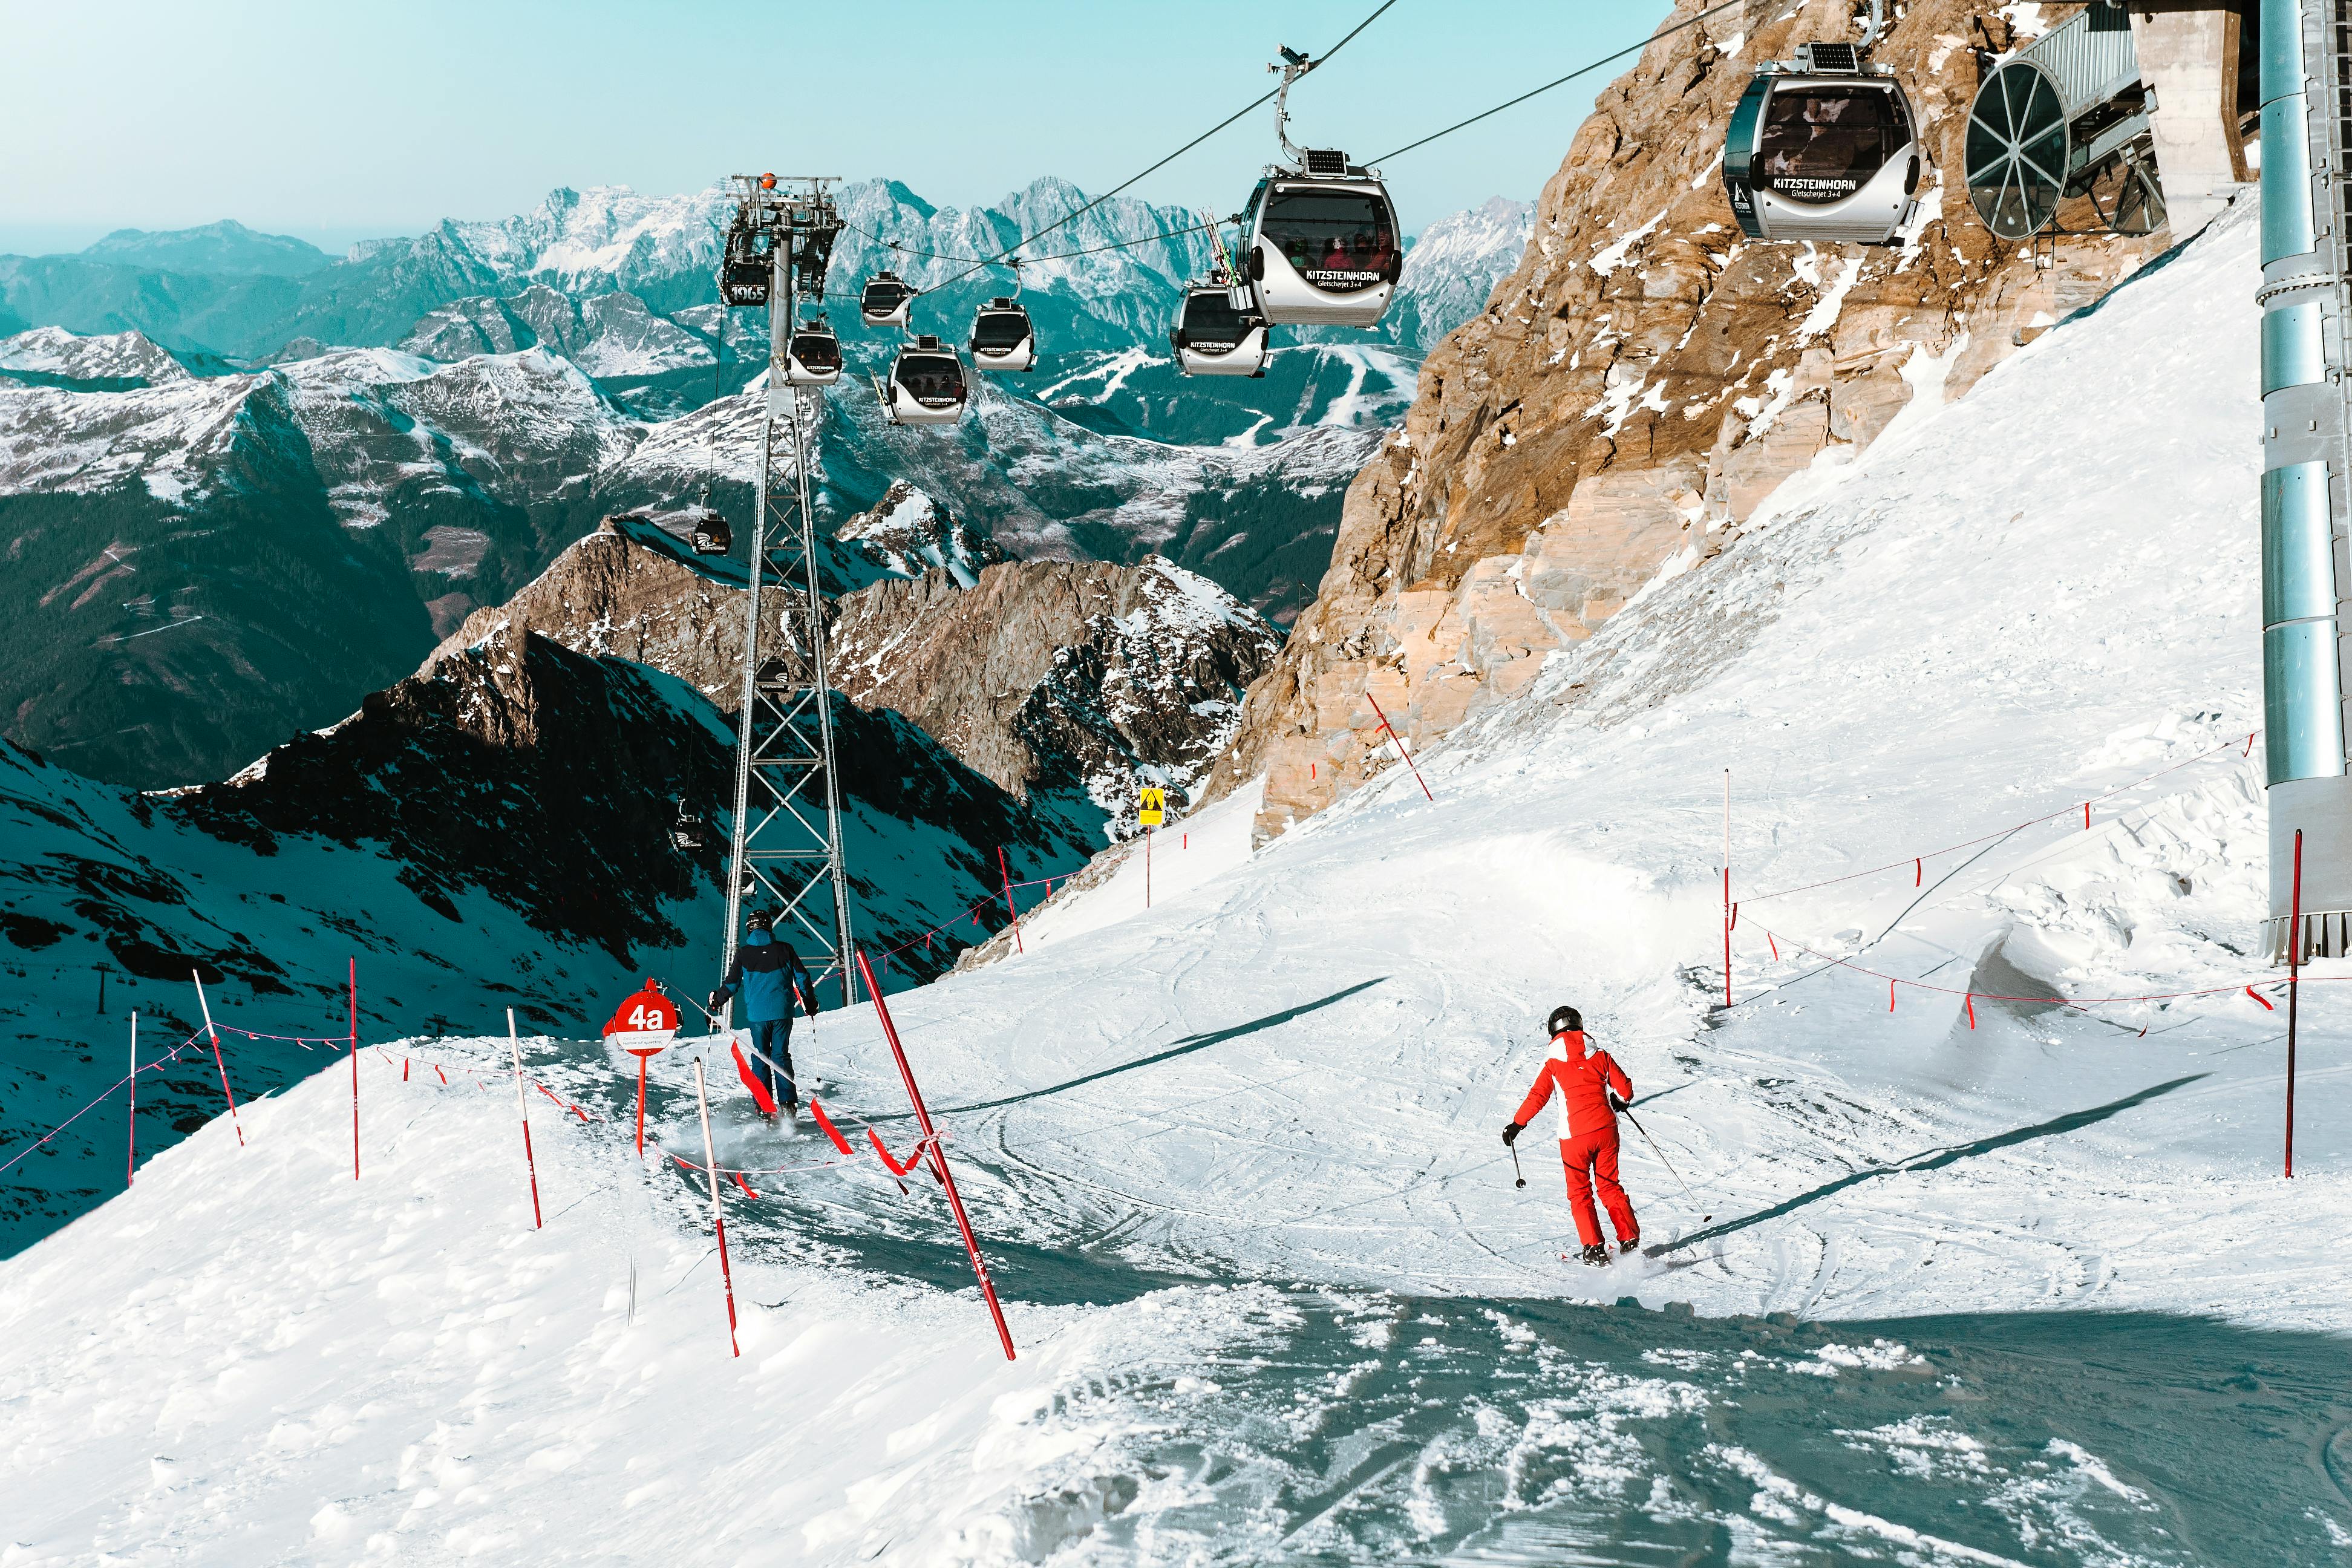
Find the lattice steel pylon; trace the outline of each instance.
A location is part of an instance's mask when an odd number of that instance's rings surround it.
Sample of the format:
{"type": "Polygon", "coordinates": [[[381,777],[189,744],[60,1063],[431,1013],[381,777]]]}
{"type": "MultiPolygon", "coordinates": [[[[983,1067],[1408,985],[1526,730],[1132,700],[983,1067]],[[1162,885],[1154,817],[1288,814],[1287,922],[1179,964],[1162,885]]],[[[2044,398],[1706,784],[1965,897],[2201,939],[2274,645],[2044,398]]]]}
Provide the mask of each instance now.
{"type": "MultiPolygon", "coordinates": [[[[825,667],[821,575],[808,458],[824,408],[820,390],[786,384],[783,370],[801,293],[820,300],[833,242],[843,226],[830,192],[834,178],[762,175],[732,177],[738,205],[719,268],[722,307],[767,307],[771,344],[757,504],[749,535],[749,580],[722,973],[733,965],[748,897],[771,899],[779,942],[797,924],[828,953],[846,1005],[857,1000],[830,690],[825,667]],[[772,652],[765,640],[770,632],[782,644],[772,652]]],[[[731,1023],[731,999],[718,1019],[722,1028],[731,1023]]],[[[827,966],[811,963],[822,982],[827,966]]]]}

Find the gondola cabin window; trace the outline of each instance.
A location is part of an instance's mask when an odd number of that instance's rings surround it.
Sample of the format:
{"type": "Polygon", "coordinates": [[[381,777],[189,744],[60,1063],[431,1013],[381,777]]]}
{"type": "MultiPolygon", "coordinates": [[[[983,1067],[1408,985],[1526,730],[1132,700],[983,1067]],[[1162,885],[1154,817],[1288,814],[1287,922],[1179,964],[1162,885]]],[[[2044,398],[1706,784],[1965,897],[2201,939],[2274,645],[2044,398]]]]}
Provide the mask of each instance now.
{"type": "Polygon", "coordinates": [[[1385,200],[1369,192],[1277,185],[1268,194],[1261,235],[1311,287],[1331,293],[1355,292],[1389,280],[1399,253],[1394,218],[1385,200]]]}
{"type": "Polygon", "coordinates": [[[1029,321],[1024,313],[990,310],[980,314],[974,329],[972,343],[979,349],[1008,350],[1017,347],[1032,334],[1029,321]]]}
{"type": "Polygon", "coordinates": [[[1843,83],[1832,85],[1792,84],[1772,93],[1758,155],[1765,186],[1784,198],[1803,203],[1829,203],[1853,195],[1911,142],[1910,131],[1895,93],[1885,87],[1843,83]]]}

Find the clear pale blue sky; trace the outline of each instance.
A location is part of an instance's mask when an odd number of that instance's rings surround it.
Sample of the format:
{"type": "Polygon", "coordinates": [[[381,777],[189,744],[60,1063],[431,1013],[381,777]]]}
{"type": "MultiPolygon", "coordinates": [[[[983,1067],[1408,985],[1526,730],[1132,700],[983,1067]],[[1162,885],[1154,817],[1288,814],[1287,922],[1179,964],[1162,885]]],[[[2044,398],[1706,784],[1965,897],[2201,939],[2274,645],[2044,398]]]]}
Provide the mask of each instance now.
{"type": "MultiPolygon", "coordinates": [[[[1096,193],[1132,174],[1273,85],[1264,68],[1279,44],[1319,53],[1370,11],[1378,0],[1195,0],[1183,5],[1115,0],[1036,0],[984,6],[938,0],[839,0],[823,6],[725,0],[664,5],[555,0],[58,5],[52,0],[0,0],[7,87],[0,95],[0,250],[74,249],[114,227],[172,228],[228,217],[339,249],[354,237],[418,231],[444,216],[493,217],[529,208],[555,185],[626,184],[649,193],[690,190],[739,169],[896,178],[941,206],[986,202],[1049,172],[1096,193]]],[[[1402,0],[1293,94],[1293,129],[1302,142],[1370,156],[1400,145],[1647,35],[1667,11],[1666,0],[1402,0]]],[[[1409,228],[1495,195],[1533,197],[1617,64],[1386,167],[1409,228]]],[[[1231,211],[1274,146],[1268,105],[1137,188],[1135,195],[1231,211]]]]}

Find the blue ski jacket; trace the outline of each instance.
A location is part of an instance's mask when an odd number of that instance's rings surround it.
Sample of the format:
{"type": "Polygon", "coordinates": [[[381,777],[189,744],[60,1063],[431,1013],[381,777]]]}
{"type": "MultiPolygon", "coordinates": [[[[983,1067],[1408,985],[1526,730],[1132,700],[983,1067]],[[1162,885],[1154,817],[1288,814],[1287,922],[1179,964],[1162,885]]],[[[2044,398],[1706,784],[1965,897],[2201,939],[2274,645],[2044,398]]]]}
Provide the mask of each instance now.
{"type": "Polygon", "coordinates": [[[770,932],[755,930],[747,933],[732,966],[718,992],[722,999],[741,992],[748,1023],[788,1020],[793,1015],[793,981],[796,975],[800,992],[812,1016],[816,1010],[813,978],[793,948],[775,942],[770,932]]]}

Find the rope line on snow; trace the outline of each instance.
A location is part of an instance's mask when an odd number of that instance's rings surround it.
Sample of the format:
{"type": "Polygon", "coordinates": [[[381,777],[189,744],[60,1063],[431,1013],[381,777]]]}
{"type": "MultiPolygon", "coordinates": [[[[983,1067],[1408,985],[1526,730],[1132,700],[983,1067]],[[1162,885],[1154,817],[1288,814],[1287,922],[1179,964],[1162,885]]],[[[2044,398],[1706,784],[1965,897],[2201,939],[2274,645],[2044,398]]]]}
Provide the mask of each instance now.
{"type": "MultiPolygon", "coordinates": [[[[2282,987],[2291,984],[2287,978],[2266,978],[2166,993],[2085,997],[2056,995],[2013,995],[1946,986],[1881,972],[1808,945],[1795,938],[1759,926],[1777,943],[1782,943],[1826,963],[1889,983],[1892,1011],[1892,987],[1906,986],[1937,994],[1965,997],[1971,1005],[1971,1027],[1973,1024],[1972,1003],[1974,999],[2027,1004],[2039,1004],[2078,1008],[2177,1000],[2233,993],[2241,990],[2268,1010],[2273,1005],[2255,990],[2255,986],[2282,987]]],[[[2302,984],[2322,984],[2352,979],[2352,974],[2330,976],[2303,976],[2302,984]]]]}
{"type": "Polygon", "coordinates": [[[2141,788],[2164,776],[2209,759],[2231,745],[2244,744],[2249,753],[2252,741],[2263,732],[2260,727],[2249,732],[2243,743],[2233,734],[2229,740],[2130,783],[2071,804],[2063,808],[1954,844],[1909,855],[1876,867],[1759,894],[1746,895],[1734,901],[1735,911],[1738,907],[1786,897],[1859,879],[1881,875],[1908,867],[1915,869],[1915,878],[1924,879],[1924,860],[1977,847],[2028,828],[2084,814],[2089,830],[2088,811],[2096,804],[2141,788]]]}
{"type": "Polygon", "coordinates": [[[155,1062],[142,1064],[89,1100],[71,1115],[0,1165],[0,1173],[4,1173],[53,1139],[115,1092],[134,1080],[137,1073],[159,1069],[175,1060],[181,1053],[193,1047],[205,1032],[201,1027],[155,1062]]]}

